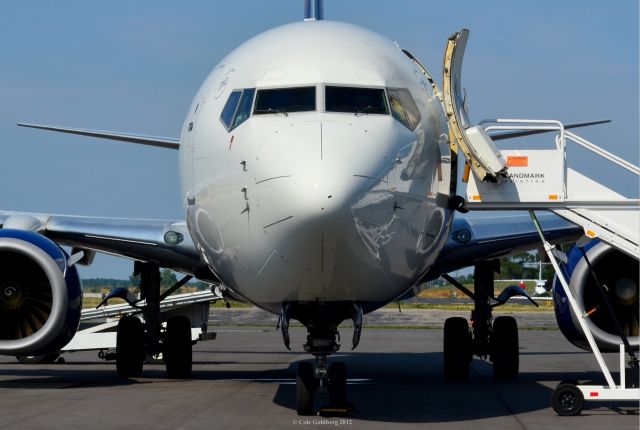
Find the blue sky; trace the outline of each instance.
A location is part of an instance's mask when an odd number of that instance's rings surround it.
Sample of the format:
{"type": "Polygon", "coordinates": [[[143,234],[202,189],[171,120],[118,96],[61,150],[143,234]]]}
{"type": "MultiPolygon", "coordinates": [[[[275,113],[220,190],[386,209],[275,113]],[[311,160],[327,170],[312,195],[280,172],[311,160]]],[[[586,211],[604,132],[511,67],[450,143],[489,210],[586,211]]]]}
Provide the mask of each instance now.
{"type": "MultiPolygon", "coordinates": [[[[183,219],[179,198],[177,152],[173,151],[16,128],[17,120],[177,137],[190,101],[207,74],[223,56],[243,41],[271,27],[302,19],[303,0],[222,2],[202,1],[66,1],[52,2],[23,0],[19,2],[4,2],[0,8],[0,142],[1,146],[0,209],[137,218],[183,219]]],[[[551,118],[569,122],[608,118],[614,123],[579,132],[593,142],[635,163],[639,161],[638,0],[584,2],[580,1],[439,1],[325,0],[325,17],[371,28],[406,47],[439,78],[444,44],[448,36],[463,26],[472,30],[462,73],[472,121],[500,117],[551,118]]],[[[577,154],[583,168],[607,185],[629,194],[638,194],[638,179],[610,171],[583,154],[577,154]]],[[[83,270],[83,277],[126,277],[131,270],[130,262],[100,256],[92,267],[83,270]]]]}

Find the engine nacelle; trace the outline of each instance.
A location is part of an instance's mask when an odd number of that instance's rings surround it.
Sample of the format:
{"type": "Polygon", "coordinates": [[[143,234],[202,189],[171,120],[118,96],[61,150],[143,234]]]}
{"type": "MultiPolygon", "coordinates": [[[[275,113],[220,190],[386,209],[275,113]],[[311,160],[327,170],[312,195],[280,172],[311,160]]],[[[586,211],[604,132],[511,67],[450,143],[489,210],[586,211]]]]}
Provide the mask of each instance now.
{"type": "MultiPolygon", "coordinates": [[[[606,295],[613,308],[618,320],[634,349],[637,350],[640,343],[638,326],[639,274],[639,261],[599,241],[593,241],[584,248],[600,282],[608,288],[606,295]]],[[[567,274],[571,279],[570,286],[575,297],[585,311],[590,313],[587,323],[601,351],[606,352],[617,352],[622,341],[603,300],[582,254],[575,246],[568,254],[567,274]]],[[[559,327],[566,338],[575,345],[586,350],[590,349],[578,321],[572,311],[566,295],[559,281],[554,279],[554,306],[559,327]]]]}
{"type": "Polygon", "coordinates": [[[82,302],[82,292],[81,283],[75,266],[67,267],[67,254],[56,244],[40,234],[30,231],[7,229],[0,229],[0,355],[42,355],[58,351],[70,341],[77,331],[81,314],[82,302]]]}

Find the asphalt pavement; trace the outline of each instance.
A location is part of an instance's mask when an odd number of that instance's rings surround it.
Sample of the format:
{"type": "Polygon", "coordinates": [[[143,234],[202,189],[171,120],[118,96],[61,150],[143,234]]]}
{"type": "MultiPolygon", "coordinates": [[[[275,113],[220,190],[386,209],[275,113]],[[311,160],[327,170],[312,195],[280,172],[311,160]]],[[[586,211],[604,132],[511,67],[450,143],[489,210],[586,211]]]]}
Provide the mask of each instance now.
{"type": "MultiPolygon", "coordinates": [[[[379,428],[494,429],[638,429],[638,404],[595,403],[587,404],[581,416],[560,418],[551,409],[550,400],[553,389],[562,379],[605,383],[593,356],[568,344],[557,330],[520,330],[521,374],[516,382],[494,382],[490,363],[474,358],[468,382],[446,383],[442,375],[442,329],[368,329],[363,332],[360,347],[350,352],[350,329],[342,330],[343,347],[339,354],[329,359],[345,361],[348,371],[348,398],[355,404],[356,413],[345,417],[297,417],[295,410],[295,386],[293,376],[298,362],[311,358],[301,350],[307,333],[302,329],[292,328],[292,351],[286,350],[275,327],[255,327],[211,326],[218,334],[216,340],[198,343],[194,348],[193,378],[189,380],[167,380],[162,364],[146,365],[141,379],[121,380],[116,376],[114,363],[101,361],[94,352],[67,353],[64,364],[38,365],[20,365],[11,357],[0,357],[0,429],[109,429],[148,428],[159,429],[242,428],[271,429],[308,427],[379,428]]],[[[611,354],[606,357],[612,369],[617,369],[617,355],[611,354]]],[[[327,400],[319,395],[315,402],[319,407],[327,400]]]]}

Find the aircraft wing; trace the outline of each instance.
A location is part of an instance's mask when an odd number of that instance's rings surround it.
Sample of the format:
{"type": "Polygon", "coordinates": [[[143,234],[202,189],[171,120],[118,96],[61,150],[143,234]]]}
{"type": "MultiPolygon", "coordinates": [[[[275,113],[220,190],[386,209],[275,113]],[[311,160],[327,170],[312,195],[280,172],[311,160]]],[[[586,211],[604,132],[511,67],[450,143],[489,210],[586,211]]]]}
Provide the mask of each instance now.
{"type": "MultiPolygon", "coordinates": [[[[450,272],[474,265],[477,260],[495,259],[539,248],[543,245],[528,213],[515,215],[459,218],[454,220],[450,236],[436,263],[424,277],[423,281],[435,279],[441,274],[450,272]]],[[[583,229],[559,217],[549,213],[537,214],[547,240],[552,243],[560,243],[574,241],[583,235],[583,229]]]]}
{"type": "Polygon", "coordinates": [[[216,281],[215,277],[200,258],[188,232],[185,221],[108,218],[9,212],[0,211],[0,228],[24,228],[28,225],[56,243],[87,251],[95,251],[140,261],[151,262],[185,273],[194,275],[200,279],[216,281]]]}

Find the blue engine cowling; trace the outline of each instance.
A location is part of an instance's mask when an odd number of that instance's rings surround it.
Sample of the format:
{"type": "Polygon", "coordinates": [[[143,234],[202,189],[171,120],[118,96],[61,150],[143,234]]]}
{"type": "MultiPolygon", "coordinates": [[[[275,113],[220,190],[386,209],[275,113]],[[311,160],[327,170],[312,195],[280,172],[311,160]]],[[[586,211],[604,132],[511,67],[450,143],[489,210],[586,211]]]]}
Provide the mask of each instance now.
{"type": "MultiPolygon", "coordinates": [[[[634,349],[637,350],[640,343],[638,320],[639,284],[638,279],[639,261],[617,250],[604,243],[594,240],[584,247],[588,257],[600,282],[607,286],[606,295],[613,308],[618,320],[634,349]]],[[[586,322],[602,352],[617,352],[622,341],[616,329],[615,324],[599,292],[585,260],[579,249],[575,246],[568,254],[568,261],[566,268],[573,294],[585,312],[591,312],[586,322]]],[[[576,346],[585,350],[591,350],[577,319],[571,310],[567,297],[558,279],[554,279],[554,307],[559,327],[566,338],[576,346]]]]}
{"type": "Polygon", "coordinates": [[[56,244],[40,234],[30,231],[7,229],[0,229],[0,355],[43,355],[59,351],[63,347],[72,339],[78,329],[82,305],[82,289],[80,280],[75,266],[67,267],[67,254],[56,244]]]}

